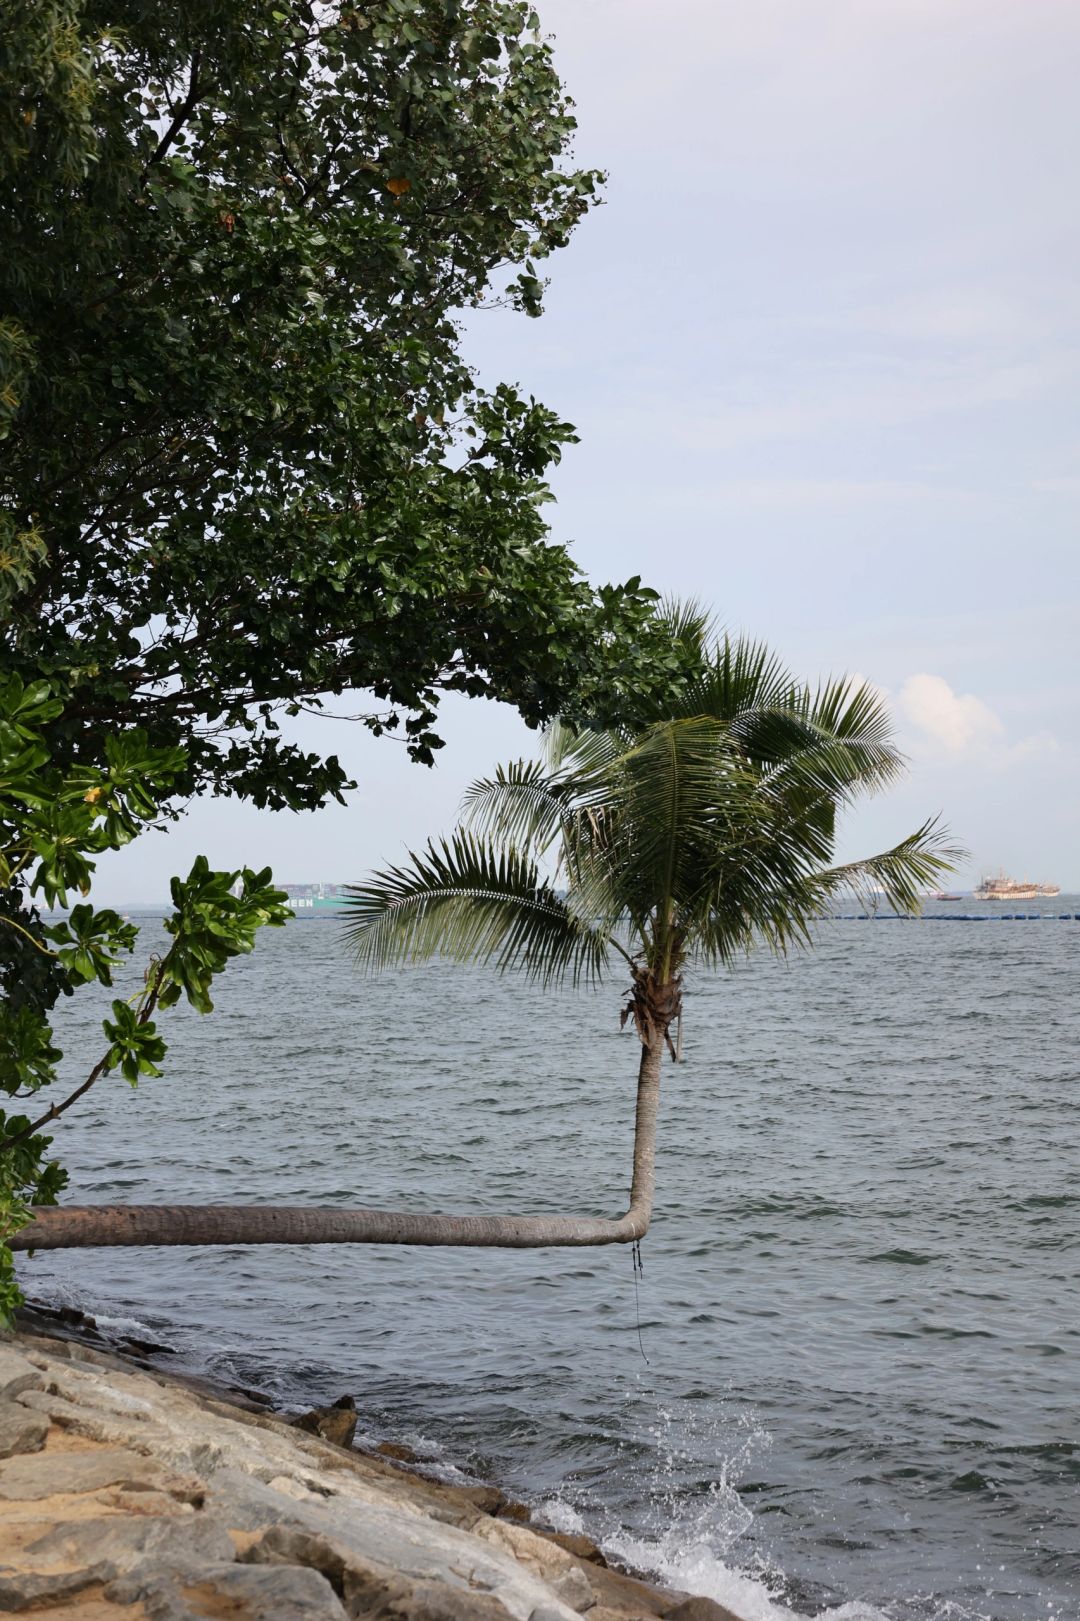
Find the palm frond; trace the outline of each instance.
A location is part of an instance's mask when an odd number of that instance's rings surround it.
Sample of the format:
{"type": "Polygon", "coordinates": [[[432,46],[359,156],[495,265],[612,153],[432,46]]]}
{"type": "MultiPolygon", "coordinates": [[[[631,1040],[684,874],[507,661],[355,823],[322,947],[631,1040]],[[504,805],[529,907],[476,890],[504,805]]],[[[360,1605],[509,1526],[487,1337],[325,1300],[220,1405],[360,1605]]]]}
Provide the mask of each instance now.
{"type": "Polygon", "coordinates": [[[497,767],[494,777],[477,779],[467,789],[462,802],[463,824],[483,838],[542,854],[558,835],[564,818],[577,790],[574,781],[547,772],[541,761],[520,761],[497,767]]]}
{"type": "Polygon", "coordinates": [[[899,913],[914,915],[920,912],[925,886],[939,882],[954,871],[957,863],[966,858],[967,853],[962,847],[949,843],[949,834],[936,818],[927,821],[914,833],[890,849],[869,858],[814,873],[812,882],[822,902],[846,891],[872,903],[879,893],[899,913]]]}
{"type": "Polygon", "coordinates": [[[702,663],[708,663],[710,655],[710,644],[716,640],[716,624],[714,615],[695,598],[679,598],[668,596],[662,600],[656,614],[656,621],[667,631],[676,647],[702,663]]]}
{"type": "Polygon", "coordinates": [[[541,880],[534,862],[513,848],[499,848],[458,829],[448,841],[430,842],[422,853],[410,852],[408,865],[385,868],[362,885],[347,886],[345,904],[349,913],[345,932],[358,964],[371,973],[440,955],[459,961],[493,962],[500,970],[515,968],[546,984],[565,977],[574,982],[599,979],[607,962],[610,943],[606,935],[570,909],[550,885],[541,880]]]}
{"type": "Polygon", "coordinates": [[[795,695],[790,706],[764,709],[744,715],[732,729],[749,756],[762,770],[763,786],[776,798],[794,807],[811,805],[815,799],[841,805],[864,793],[873,794],[890,785],[904,771],[905,759],[892,742],[890,716],[879,694],[870,686],[842,681],[830,683],[812,695],[805,689],[795,695]]]}
{"type": "Polygon", "coordinates": [[[552,775],[571,772],[589,775],[607,768],[634,742],[634,733],[629,729],[575,728],[556,718],[544,732],[543,754],[548,770],[552,775]]]}
{"type": "MultiPolygon", "coordinates": [[[[763,813],[752,794],[753,782],[726,729],[709,717],[695,717],[655,724],[615,764],[609,776],[604,812],[612,829],[604,874],[605,885],[616,884],[635,916],[651,911],[667,916],[680,898],[699,885],[701,861],[719,840],[738,844],[747,825],[757,823],[763,813]]],[[[586,872],[598,870],[595,858],[586,872]]]]}
{"type": "Polygon", "coordinates": [[[679,717],[705,715],[734,728],[744,716],[763,709],[789,707],[793,696],[798,690],[796,681],[779,659],[764,643],[745,638],[725,636],[718,643],[703,676],[691,685],[680,701],[676,712],[679,717]]]}

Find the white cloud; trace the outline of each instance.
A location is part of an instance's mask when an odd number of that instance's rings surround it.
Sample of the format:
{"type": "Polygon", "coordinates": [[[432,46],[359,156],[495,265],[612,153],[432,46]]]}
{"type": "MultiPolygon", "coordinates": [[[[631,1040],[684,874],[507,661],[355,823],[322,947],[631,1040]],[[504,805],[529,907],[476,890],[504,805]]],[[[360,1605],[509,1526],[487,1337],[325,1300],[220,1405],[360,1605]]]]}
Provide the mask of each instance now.
{"type": "Polygon", "coordinates": [[[999,718],[982,700],[971,694],[957,694],[943,677],[927,673],[917,673],[906,680],[899,694],[899,708],[904,717],[924,738],[949,754],[962,755],[989,749],[1003,741],[1005,728],[999,718]]]}

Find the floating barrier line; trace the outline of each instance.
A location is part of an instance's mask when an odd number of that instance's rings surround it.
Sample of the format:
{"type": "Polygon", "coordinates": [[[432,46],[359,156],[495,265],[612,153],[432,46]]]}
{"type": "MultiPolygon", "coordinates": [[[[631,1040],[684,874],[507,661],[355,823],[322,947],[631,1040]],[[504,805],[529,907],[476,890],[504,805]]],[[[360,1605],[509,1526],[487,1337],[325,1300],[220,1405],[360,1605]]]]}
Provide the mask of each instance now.
{"type": "Polygon", "coordinates": [[[935,914],[925,913],[918,916],[885,913],[881,914],[831,914],[822,921],[873,921],[930,922],[935,921],[975,923],[1036,921],[1080,921],[1080,913],[1046,914],[1039,913],[1031,914],[1016,913],[1012,914],[935,914]]]}

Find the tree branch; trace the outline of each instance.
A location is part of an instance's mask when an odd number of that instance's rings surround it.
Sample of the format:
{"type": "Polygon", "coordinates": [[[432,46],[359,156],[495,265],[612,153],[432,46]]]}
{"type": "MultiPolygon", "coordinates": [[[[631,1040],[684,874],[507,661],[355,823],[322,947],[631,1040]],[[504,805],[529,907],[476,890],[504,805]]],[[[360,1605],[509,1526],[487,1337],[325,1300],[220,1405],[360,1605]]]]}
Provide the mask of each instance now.
{"type": "MultiPolygon", "coordinates": [[[[108,1051],[92,1070],[86,1080],[59,1105],[53,1105],[47,1112],[18,1133],[0,1142],[0,1154],[15,1147],[58,1118],[91,1088],[106,1070],[109,1057],[108,1051]]],[[[155,1008],[164,978],[164,961],[158,961],[153,984],[138,1017],[138,1024],[145,1025],[155,1008]]]]}
{"type": "Polygon", "coordinates": [[[170,124],[143,171],[143,179],[151,168],[161,161],[168,152],[173,142],[197,105],[200,93],[198,75],[202,57],[201,49],[196,48],[192,55],[188,90],[184,100],[178,108],[170,124]]]}

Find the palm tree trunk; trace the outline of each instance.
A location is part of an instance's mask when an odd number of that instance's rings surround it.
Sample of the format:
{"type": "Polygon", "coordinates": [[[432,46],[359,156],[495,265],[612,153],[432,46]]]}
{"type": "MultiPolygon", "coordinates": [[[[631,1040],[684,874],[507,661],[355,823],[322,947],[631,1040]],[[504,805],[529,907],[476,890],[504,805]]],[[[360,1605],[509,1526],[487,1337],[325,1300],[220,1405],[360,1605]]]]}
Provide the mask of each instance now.
{"type": "Polygon", "coordinates": [[[39,1209],[36,1219],[6,1241],[15,1250],[116,1246],[187,1246],[281,1244],[380,1243],[443,1246],[527,1248],[565,1246],[591,1246],[634,1242],[644,1237],[650,1223],[654,1193],[656,1133],[663,1038],[652,1032],[650,1041],[642,1040],[637,1098],[631,1196],[628,1212],[619,1219],[548,1215],[472,1216],[316,1207],[241,1206],[94,1206],[39,1209]]]}
{"type": "Polygon", "coordinates": [[[664,1041],[664,1037],[654,1030],[641,1046],[636,1111],[632,1182],[629,1208],[622,1222],[639,1226],[632,1238],[642,1238],[650,1225],[655,1191],[656,1132],[664,1041]]]}

